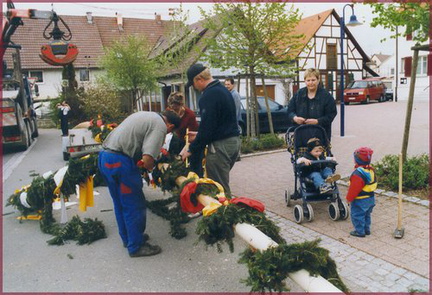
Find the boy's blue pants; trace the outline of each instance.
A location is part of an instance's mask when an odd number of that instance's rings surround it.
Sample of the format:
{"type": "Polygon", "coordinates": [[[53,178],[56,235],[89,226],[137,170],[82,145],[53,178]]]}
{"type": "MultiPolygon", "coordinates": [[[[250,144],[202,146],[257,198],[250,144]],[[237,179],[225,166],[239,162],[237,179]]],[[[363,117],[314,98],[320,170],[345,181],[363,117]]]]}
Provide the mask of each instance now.
{"type": "Polygon", "coordinates": [[[146,226],[146,210],[145,197],[143,191],[143,181],[138,168],[131,157],[105,150],[99,153],[98,163],[99,169],[106,181],[114,204],[114,209],[120,235],[124,245],[127,245],[128,253],[135,253],[145,243],[143,236],[146,226]]]}
{"type": "Polygon", "coordinates": [[[371,220],[371,215],[373,208],[375,205],[375,197],[373,196],[368,198],[362,199],[355,199],[351,204],[351,220],[355,229],[357,233],[363,235],[367,232],[371,233],[370,232],[371,220]]]}

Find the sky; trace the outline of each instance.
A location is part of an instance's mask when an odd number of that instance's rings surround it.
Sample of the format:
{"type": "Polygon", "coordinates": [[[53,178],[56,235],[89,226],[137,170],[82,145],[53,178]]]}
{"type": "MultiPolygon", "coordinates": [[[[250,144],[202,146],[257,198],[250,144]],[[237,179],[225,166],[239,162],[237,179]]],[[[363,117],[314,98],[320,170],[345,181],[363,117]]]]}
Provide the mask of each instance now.
{"type": "MultiPolygon", "coordinates": [[[[123,17],[138,18],[153,18],[155,13],[160,14],[163,20],[170,20],[169,8],[177,8],[181,6],[179,2],[138,2],[131,3],[111,2],[77,2],[73,3],[49,2],[44,3],[38,2],[32,2],[20,3],[15,0],[14,4],[17,9],[28,9],[49,10],[53,9],[60,15],[84,15],[88,12],[92,12],[93,16],[115,16],[116,13],[120,13],[123,17]]],[[[373,28],[369,25],[373,18],[372,9],[367,5],[359,3],[354,5],[354,12],[358,19],[364,25],[350,28],[349,29],[366,53],[370,56],[381,53],[390,55],[394,53],[395,43],[393,39],[382,43],[380,40],[389,36],[391,32],[381,27],[373,28]]],[[[319,2],[311,3],[291,2],[286,5],[292,5],[300,10],[304,17],[312,15],[329,9],[334,8],[341,17],[343,13],[343,8],[348,2],[344,3],[336,2],[319,2]]],[[[207,11],[211,10],[212,3],[208,2],[182,3],[183,10],[189,11],[189,20],[191,23],[200,20],[201,16],[198,7],[200,7],[207,11]]],[[[352,13],[350,7],[345,7],[345,18],[348,19],[352,13]]],[[[3,3],[3,11],[6,9],[3,3]]]]}

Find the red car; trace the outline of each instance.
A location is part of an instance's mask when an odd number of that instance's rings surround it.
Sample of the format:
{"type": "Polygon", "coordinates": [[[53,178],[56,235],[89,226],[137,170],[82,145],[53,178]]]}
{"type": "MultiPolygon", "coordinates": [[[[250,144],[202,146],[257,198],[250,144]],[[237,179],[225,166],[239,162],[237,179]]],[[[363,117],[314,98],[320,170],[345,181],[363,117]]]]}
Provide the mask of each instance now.
{"type": "Polygon", "coordinates": [[[344,91],[344,103],[347,105],[351,103],[356,102],[367,104],[373,100],[380,102],[386,101],[385,94],[386,96],[386,87],[382,81],[378,78],[370,78],[363,80],[356,80],[351,82],[344,91]]]}

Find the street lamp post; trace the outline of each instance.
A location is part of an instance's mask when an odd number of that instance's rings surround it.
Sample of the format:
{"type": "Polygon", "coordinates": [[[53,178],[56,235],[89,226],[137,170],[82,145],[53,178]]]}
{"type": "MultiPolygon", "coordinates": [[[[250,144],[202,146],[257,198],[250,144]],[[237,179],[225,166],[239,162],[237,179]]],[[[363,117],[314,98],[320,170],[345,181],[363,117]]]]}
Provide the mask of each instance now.
{"type": "Polygon", "coordinates": [[[345,9],[347,6],[351,7],[352,13],[349,22],[346,26],[357,26],[362,24],[357,19],[354,13],[354,4],[346,4],[343,8],[343,13],[340,24],[341,30],[340,42],[341,52],[340,51],[341,57],[341,69],[340,74],[341,72],[340,87],[340,117],[341,119],[340,134],[342,138],[345,134],[344,117],[345,116],[344,111],[345,104],[344,103],[344,47],[343,47],[345,32],[345,9]]]}

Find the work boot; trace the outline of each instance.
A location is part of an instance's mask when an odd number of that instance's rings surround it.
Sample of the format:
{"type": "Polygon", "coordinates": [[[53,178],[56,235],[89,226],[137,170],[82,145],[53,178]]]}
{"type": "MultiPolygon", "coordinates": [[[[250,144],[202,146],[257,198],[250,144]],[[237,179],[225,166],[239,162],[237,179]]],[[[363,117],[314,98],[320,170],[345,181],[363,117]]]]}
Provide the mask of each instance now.
{"type": "MultiPolygon", "coordinates": [[[[146,243],[149,239],[150,241],[150,238],[148,234],[144,233],[143,235],[144,243],[146,243]]],[[[123,243],[123,245],[126,249],[127,248],[127,244],[125,243],[123,243]]]]}
{"type": "Polygon", "coordinates": [[[139,257],[156,255],[160,253],[161,252],[161,248],[160,247],[156,245],[152,245],[148,243],[145,243],[137,252],[133,253],[129,253],[129,256],[132,257],[139,257]]]}
{"type": "Polygon", "coordinates": [[[324,194],[332,190],[332,187],[328,184],[325,183],[321,185],[319,191],[320,189],[320,194],[324,194]]]}
{"type": "Polygon", "coordinates": [[[331,183],[335,182],[340,179],[341,179],[341,178],[340,174],[335,174],[328,176],[325,181],[327,183],[331,183]]]}

